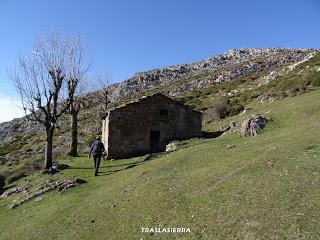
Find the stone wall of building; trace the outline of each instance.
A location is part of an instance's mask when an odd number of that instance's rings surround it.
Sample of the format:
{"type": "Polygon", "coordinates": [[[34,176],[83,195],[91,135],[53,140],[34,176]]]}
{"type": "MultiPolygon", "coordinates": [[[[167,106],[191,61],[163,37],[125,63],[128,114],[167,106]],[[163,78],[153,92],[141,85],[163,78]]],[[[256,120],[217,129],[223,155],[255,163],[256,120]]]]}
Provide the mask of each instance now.
{"type": "Polygon", "coordinates": [[[202,121],[202,117],[201,113],[186,107],[181,103],[159,94],[153,95],[114,109],[109,112],[103,127],[103,140],[106,146],[108,154],[108,158],[118,159],[148,153],[154,151],[164,151],[166,145],[170,140],[179,139],[184,139],[201,136],[202,121]]]}

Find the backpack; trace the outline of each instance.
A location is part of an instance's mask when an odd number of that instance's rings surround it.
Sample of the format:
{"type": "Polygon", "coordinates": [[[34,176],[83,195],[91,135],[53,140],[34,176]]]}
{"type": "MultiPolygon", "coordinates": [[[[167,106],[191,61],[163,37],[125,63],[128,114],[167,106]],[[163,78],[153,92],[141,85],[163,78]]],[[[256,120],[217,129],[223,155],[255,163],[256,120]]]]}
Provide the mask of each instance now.
{"type": "Polygon", "coordinates": [[[102,153],[104,150],[102,146],[102,143],[98,141],[94,142],[93,144],[91,153],[94,155],[98,155],[102,153]]]}

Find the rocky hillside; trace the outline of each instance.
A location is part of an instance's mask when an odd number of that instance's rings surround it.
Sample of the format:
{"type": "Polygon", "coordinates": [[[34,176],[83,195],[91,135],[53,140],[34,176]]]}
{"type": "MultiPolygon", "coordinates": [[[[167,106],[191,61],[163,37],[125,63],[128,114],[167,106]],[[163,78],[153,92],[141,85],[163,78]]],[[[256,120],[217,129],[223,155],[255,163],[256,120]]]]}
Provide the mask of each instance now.
{"type": "MultiPolygon", "coordinates": [[[[271,80],[278,79],[282,76],[287,76],[292,72],[300,65],[309,60],[319,52],[319,50],[313,49],[283,49],[277,48],[253,49],[249,49],[230,50],[221,55],[216,55],[199,62],[187,64],[180,64],[139,73],[125,81],[111,85],[109,89],[112,105],[116,105],[131,98],[144,94],[156,92],[162,92],[174,98],[185,96],[191,92],[204,90],[224,83],[233,82],[238,79],[249,77],[254,75],[254,84],[257,86],[268,84],[271,80]]],[[[25,117],[0,124],[0,172],[4,171],[8,174],[17,168],[25,168],[27,162],[36,160],[40,163],[42,158],[43,146],[43,135],[40,130],[40,126],[33,122],[28,122],[25,117]]],[[[98,101],[93,92],[85,96],[88,107],[82,111],[79,117],[80,122],[79,131],[80,145],[84,149],[93,136],[100,131],[100,121],[97,117],[98,107],[98,101]]],[[[67,115],[60,122],[60,129],[57,129],[54,150],[57,154],[64,153],[68,146],[69,140],[69,125],[67,115]]],[[[31,163],[27,166],[33,166],[31,163]]]]}
{"type": "Polygon", "coordinates": [[[188,64],[181,64],[152,70],[145,72],[138,73],[129,79],[118,84],[111,86],[112,96],[113,102],[125,96],[131,95],[138,92],[147,90],[156,87],[174,85],[175,82],[180,82],[166,91],[172,97],[180,96],[188,92],[210,86],[215,84],[233,80],[237,78],[247,76],[254,73],[261,72],[269,72],[261,80],[265,83],[270,79],[293,70],[296,66],[312,57],[318,50],[312,49],[292,49],[270,48],[248,48],[244,49],[232,49],[221,55],[216,55],[199,62],[188,64]]]}

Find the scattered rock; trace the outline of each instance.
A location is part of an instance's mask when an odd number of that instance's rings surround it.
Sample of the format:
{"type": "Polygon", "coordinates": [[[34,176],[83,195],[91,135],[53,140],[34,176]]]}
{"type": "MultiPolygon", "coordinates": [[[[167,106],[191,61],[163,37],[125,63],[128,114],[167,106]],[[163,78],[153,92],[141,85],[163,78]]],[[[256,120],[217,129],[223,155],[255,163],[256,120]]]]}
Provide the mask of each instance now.
{"type": "Polygon", "coordinates": [[[166,145],[166,150],[164,151],[169,152],[174,151],[178,149],[178,147],[176,143],[174,142],[170,142],[170,143],[166,145]]]}
{"type": "Polygon", "coordinates": [[[29,190],[30,189],[30,185],[26,184],[28,185],[26,185],[19,187],[14,187],[7,190],[0,196],[1,199],[6,198],[9,196],[25,191],[29,190]]]}
{"type": "Polygon", "coordinates": [[[231,144],[227,145],[227,147],[228,149],[233,148],[237,147],[236,146],[235,144],[231,144]]]}
{"type": "Polygon", "coordinates": [[[30,201],[32,199],[44,194],[45,193],[51,190],[53,190],[49,187],[47,188],[46,188],[40,191],[38,191],[28,196],[22,200],[16,202],[12,205],[9,207],[12,209],[17,207],[26,202],[30,201]]]}
{"type": "Polygon", "coordinates": [[[155,154],[147,154],[145,155],[144,156],[143,161],[147,161],[151,159],[154,155],[155,154]]]}
{"type": "Polygon", "coordinates": [[[268,119],[259,114],[252,117],[251,117],[243,122],[239,131],[240,136],[244,137],[251,136],[255,136],[259,134],[265,126],[268,121],[268,119]]]}
{"type": "Polygon", "coordinates": [[[38,202],[39,201],[43,200],[44,197],[42,196],[38,197],[34,200],[38,202]]]}
{"type": "MultiPolygon", "coordinates": [[[[30,193],[30,194],[21,200],[15,202],[9,207],[12,209],[17,207],[24,203],[25,203],[35,198],[39,200],[36,201],[39,201],[43,199],[42,195],[46,193],[55,189],[56,189],[61,193],[70,188],[77,186],[79,182],[83,182],[83,180],[77,179],[66,179],[62,180],[57,180],[55,181],[49,180],[39,186],[35,188],[35,192],[30,193]]],[[[17,193],[17,190],[12,190],[10,191],[17,193]]],[[[19,189],[18,191],[20,192],[23,190],[19,189]]],[[[11,189],[9,189],[4,194],[8,191],[11,189]]]]}
{"type": "Polygon", "coordinates": [[[267,167],[272,167],[274,164],[275,163],[271,160],[269,160],[269,161],[265,163],[267,167]]]}
{"type": "Polygon", "coordinates": [[[60,190],[60,194],[61,193],[68,189],[76,186],[77,184],[78,183],[74,180],[69,179],[67,180],[66,180],[63,182],[59,184],[58,184],[57,188],[59,192],[60,190]]]}

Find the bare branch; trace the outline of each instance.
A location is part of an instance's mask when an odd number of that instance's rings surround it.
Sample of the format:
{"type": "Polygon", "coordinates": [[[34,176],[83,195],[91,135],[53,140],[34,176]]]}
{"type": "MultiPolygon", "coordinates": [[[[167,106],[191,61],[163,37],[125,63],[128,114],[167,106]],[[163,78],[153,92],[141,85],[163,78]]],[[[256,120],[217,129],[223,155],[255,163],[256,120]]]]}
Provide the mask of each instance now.
{"type": "Polygon", "coordinates": [[[89,83],[89,87],[91,92],[96,92],[93,94],[98,97],[98,101],[100,104],[100,111],[99,116],[101,119],[105,118],[111,102],[110,99],[110,86],[109,84],[111,80],[111,75],[106,73],[100,73],[95,76],[89,83]]]}

